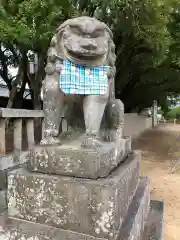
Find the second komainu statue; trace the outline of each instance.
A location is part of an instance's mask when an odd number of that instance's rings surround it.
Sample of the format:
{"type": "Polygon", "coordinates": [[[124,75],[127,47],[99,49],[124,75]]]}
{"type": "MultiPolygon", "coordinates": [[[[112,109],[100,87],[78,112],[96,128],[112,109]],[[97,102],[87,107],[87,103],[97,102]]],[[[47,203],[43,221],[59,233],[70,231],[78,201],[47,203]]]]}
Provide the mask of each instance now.
{"type": "Polygon", "coordinates": [[[43,82],[43,91],[44,119],[45,127],[43,137],[41,144],[60,144],[60,127],[63,114],[65,115],[68,124],[73,130],[78,131],[78,129],[85,130],[81,142],[81,147],[86,148],[97,148],[101,146],[104,141],[117,141],[122,138],[122,134],[124,115],[124,108],[123,104],[120,100],[115,99],[114,90],[115,62],[116,58],[112,32],[105,24],[96,19],[84,16],[68,20],[61,25],[52,39],[50,45],[48,52],[46,71],[46,76],[43,82]]]}

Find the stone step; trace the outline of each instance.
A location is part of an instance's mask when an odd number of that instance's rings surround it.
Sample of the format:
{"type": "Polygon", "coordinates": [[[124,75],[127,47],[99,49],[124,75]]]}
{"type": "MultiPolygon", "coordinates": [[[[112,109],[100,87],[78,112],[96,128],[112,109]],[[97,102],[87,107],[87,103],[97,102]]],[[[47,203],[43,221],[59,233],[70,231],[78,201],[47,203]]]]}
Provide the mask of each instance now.
{"type": "Polygon", "coordinates": [[[148,215],[150,203],[150,196],[149,183],[149,179],[147,178],[141,178],[141,180],[138,187],[135,195],[130,206],[127,214],[121,227],[120,231],[120,235],[118,239],[119,240],[138,240],[142,239],[143,234],[145,225],[148,215]]]}
{"type": "Polygon", "coordinates": [[[7,240],[12,240],[21,239],[28,240],[32,239],[43,240],[60,240],[58,239],[65,240],[106,240],[110,239],[117,240],[121,239],[125,240],[127,239],[140,240],[142,236],[145,222],[148,215],[149,207],[149,180],[146,178],[142,178],[138,186],[138,188],[129,209],[128,214],[125,219],[121,228],[120,231],[119,237],[115,237],[101,238],[76,232],[74,231],[70,231],[49,226],[43,224],[35,223],[18,219],[13,218],[9,218],[6,225],[0,232],[0,239],[7,240]]]}
{"type": "Polygon", "coordinates": [[[124,160],[131,151],[131,138],[127,137],[119,140],[118,143],[110,142],[105,142],[102,146],[97,149],[85,149],[81,147],[82,135],[76,139],[63,144],[59,146],[36,146],[31,149],[30,160],[28,164],[29,169],[32,171],[44,173],[55,174],[69,176],[87,178],[95,179],[108,176],[113,169],[124,160]]]}
{"type": "MultiPolygon", "coordinates": [[[[28,221],[20,220],[12,218],[9,218],[6,223],[2,228],[0,227],[0,240],[52,240],[106,240],[108,239],[99,238],[88,235],[78,233],[78,232],[69,231],[48,226],[36,223],[33,223],[28,221]]],[[[4,215],[3,218],[4,220],[4,215]]]]}
{"type": "Polygon", "coordinates": [[[43,174],[29,172],[24,169],[13,171],[9,173],[8,182],[9,204],[8,209],[10,217],[36,222],[59,228],[66,230],[78,232],[100,238],[114,239],[118,235],[119,229],[126,214],[128,208],[136,191],[139,181],[139,163],[141,155],[137,152],[134,152],[119,166],[106,178],[102,178],[97,180],[77,178],[43,174]]]}
{"type": "Polygon", "coordinates": [[[145,226],[144,234],[143,236],[143,240],[162,240],[164,239],[163,234],[163,226],[164,208],[164,202],[155,200],[151,200],[150,205],[150,209],[146,225],[145,226]]]}

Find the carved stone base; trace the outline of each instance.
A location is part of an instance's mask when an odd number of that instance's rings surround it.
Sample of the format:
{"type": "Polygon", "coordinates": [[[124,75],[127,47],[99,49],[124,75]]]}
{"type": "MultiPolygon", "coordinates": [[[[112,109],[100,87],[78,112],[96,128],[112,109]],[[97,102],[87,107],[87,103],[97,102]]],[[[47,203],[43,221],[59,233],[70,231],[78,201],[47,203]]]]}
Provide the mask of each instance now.
{"type": "Polygon", "coordinates": [[[135,152],[127,158],[125,162],[120,164],[108,177],[96,180],[68,177],[62,177],[55,175],[40,174],[28,172],[24,169],[12,171],[9,175],[8,180],[8,189],[9,205],[8,209],[10,217],[18,218],[42,224],[46,224],[50,226],[81,233],[93,236],[99,238],[115,239],[117,237],[121,225],[137,188],[139,181],[139,166],[140,154],[135,152]]]}
{"type": "Polygon", "coordinates": [[[70,141],[66,143],[59,146],[36,146],[31,149],[30,160],[28,166],[31,171],[35,171],[45,173],[62,175],[66,176],[70,176],[88,178],[96,178],[108,176],[111,171],[122,161],[124,160],[127,155],[131,152],[131,139],[129,138],[119,139],[118,145],[113,142],[103,143],[102,147],[98,148],[97,150],[89,149],[85,149],[81,148],[81,139],[70,141]]]}
{"type": "MultiPolygon", "coordinates": [[[[58,239],[65,240],[105,240],[109,239],[118,240],[131,240],[129,239],[138,240],[144,240],[143,235],[144,226],[147,218],[149,207],[150,194],[149,189],[149,182],[147,178],[143,178],[140,182],[132,202],[129,208],[128,213],[121,227],[118,232],[119,232],[118,236],[114,237],[110,236],[106,238],[101,238],[90,235],[83,234],[78,232],[65,230],[52,227],[42,224],[34,223],[27,221],[25,221],[18,219],[11,218],[8,220],[6,225],[0,234],[0,239],[7,240],[17,240],[15,239],[22,240],[20,239],[27,240],[33,240],[31,239],[40,240],[60,240],[58,239]]],[[[105,220],[108,218],[104,218],[104,222],[105,220]]]]}

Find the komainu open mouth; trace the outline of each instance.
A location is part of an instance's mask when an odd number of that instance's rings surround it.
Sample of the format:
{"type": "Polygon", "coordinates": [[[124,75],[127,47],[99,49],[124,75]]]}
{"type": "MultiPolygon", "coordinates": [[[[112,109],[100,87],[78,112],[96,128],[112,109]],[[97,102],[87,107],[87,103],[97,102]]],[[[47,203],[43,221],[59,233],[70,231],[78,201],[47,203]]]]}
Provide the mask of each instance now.
{"type": "Polygon", "coordinates": [[[96,53],[94,52],[90,52],[90,51],[85,53],[85,52],[80,53],[72,51],[73,50],[66,50],[68,56],[69,56],[76,59],[87,61],[90,61],[88,60],[93,61],[94,59],[94,61],[104,58],[105,54],[104,52],[102,53],[98,53],[98,55],[96,51],[96,53]]]}

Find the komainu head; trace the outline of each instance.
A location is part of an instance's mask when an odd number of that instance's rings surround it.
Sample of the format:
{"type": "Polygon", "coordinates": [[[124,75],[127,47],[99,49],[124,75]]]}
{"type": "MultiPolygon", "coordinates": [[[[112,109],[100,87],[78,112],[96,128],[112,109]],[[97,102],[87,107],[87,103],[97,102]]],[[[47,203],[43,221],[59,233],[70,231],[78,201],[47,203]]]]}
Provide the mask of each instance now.
{"type": "Polygon", "coordinates": [[[115,61],[115,47],[113,41],[113,36],[111,31],[106,24],[94,18],[83,16],[65,21],[57,30],[57,31],[51,42],[51,47],[50,47],[48,55],[50,59],[53,59],[52,55],[58,57],[62,59],[67,59],[75,63],[79,64],[83,64],[91,66],[106,65],[110,65],[108,66],[114,67],[115,61]]]}

